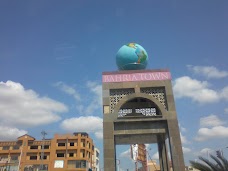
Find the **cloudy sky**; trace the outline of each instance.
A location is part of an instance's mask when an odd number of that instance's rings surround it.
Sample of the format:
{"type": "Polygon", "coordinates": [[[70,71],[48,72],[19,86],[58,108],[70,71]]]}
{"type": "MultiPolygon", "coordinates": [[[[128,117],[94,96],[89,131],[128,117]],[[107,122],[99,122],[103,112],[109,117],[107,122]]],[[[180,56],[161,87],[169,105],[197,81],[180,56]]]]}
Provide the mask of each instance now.
{"type": "MultiPolygon", "coordinates": [[[[101,91],[102,86],[101,77],[103,71],[116,71],[115,56],[119,48],[126,43],[135,42],[143,46],[149,55],[148,69],[169,68],[172,74],[173,91],[174,91],[185,160],[187,162],[196,159],[198,155],[205,155],[209,152],[213,153],[219,149],[223,149],[224,155],[228,156],[228,124],[228,31],[228,1],[213,1],[203,0],[183,1],[179,0],[167,1],[144,0],[140,1],[98,1],[76,0],[62,1],[56,0],[44,1],[11,1],[0,1],[0,140],[14,140],[19,136],[27,133],[39,140],[41,136],[41,131],[44,130],[48,133],[47,137],[52,138],[55,133],[71,133],[79,131],[86,131],[93,138],[96,145],[103,154],[102,128],[101,91]]],[[[120,168],[130,168],[128,146],[117,148],[117,156],[121,161],[120,168]]],[[[148,148],[151,158],[157,159],[157,146],[151,143],[148,148]]]]}

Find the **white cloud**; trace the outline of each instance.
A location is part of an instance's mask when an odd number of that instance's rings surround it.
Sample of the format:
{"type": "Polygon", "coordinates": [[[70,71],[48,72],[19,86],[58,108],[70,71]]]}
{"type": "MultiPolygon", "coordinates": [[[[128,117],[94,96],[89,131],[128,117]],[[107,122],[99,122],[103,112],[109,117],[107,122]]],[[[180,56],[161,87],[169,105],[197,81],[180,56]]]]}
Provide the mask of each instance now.
{"type": "Polygon", "coordinates": [[[210,151],[214,151],[213,150],[209,148],[205,148],[201,150],[200,153],[202,155],[208,155],[210,151]]]}
{"type": "Polygon", "coordinates": [[[209,89],[209,85],[207,81],[201,81],[194,79],[191,78],[187,76],[183,76],[174,80],[173,90],[176,98],[181,98],[186,97],[190,98],[194,101],[202,104],[209,103],[217,102],[222,99],[228,100],[228,86],[224,88],[220,91],[216,91],[211,89],[209,89]]]}
{"type": "Polygon", "coordinates": [[[87,88],[88,86],[89,90],[92,94],[91,93],[92,97],[91,103],[87,106],[83,108],[85,108],[84,112],[86,115],[90,114],[94,112],[94,110],[96,110],[100,108],[101,108],[102,102],[102,86],[99,84],[95,82],[89,81],[87,83],[87,88]]]}
{"type": "Polygon", "coordinates": [[[87,86],[90,90],[92,92],[96,95],[97,99],[101,105],[102,103],[102,85],[99,84],[95,82],[89,81],[87,82],[87,86]]]}
{"type": "Polygon", "coordinates": [[[145,144],[146,149],[147,151],[150,150],[150,144],[145,144]]]}
{"type": "Polygon", "coordinates": [[[187,131],[186,128],[180,125],[179,125],[181,132],[186,132],[187,131]]]}
{"type": "Polygon", "coordinates": [[[200,128],[198,131],[196,138],[197,141],[204,141],[210,139],[226,138],[228,138],[228,127],[220,126],[216,126],[212,128],[200,128]]]}
{"type": "Polygon", "coordinates": [[[203,127],[209,127],[220,126],[224,124],[225,124],[225,122],[221,120],[215,115],[211,115],[206,117],[200,118],[200,126],[203,127]]]}
{"type": "Polygon", "coordinates": [[[98,103],[98,100],[97,102],[94,98],[94,100],[92,100],[88,106],[84,105],[81,106],[82,108],[80,112],[82,114],[88,115],[92,115],[93,114],[95,110],[99,109],[101,107],[98,103]]]}
{"type": "Polygon", "coordinates": [[[182,127],[181,124],[179,124],[180,131],[180,135],[181,141],[183,144],[188,144],[189,143],[186,137],[186,136],[183,135],[182,132],[186,132],[187,131],[185,127],[184,129],[183,125],[182,127]]]}
{"type": "Polygon", "coordinates": [[[95,136],[99,139],[103,139],[103,131],[101,130],[96,132],[95,131],[95,136]]]}
{"type": "Polygon", "coordinates": [[[191,149],[184,147],[182,147],[183,153],[187,153],[191,152],[191,149]]]}
{"type": "Polygon", "coordinates": [[[224,111],[226,113],[228,113],[228,108],[225,108],[224,111]]]}
{"type": "Polygon", "coordinates": [[[121,153],[120,152],[120,157],[123,157],[131,159],[131,150],[129,149],[125,151],[121,153]]]}
{"type": "Polygon", "coordinates": [[[125,169],[119,168],[119,171],[125,171],[127,169],[123,168],[125,169]]]}
{"type": "Polygon", "coordinates": [[[186,76],[178,78],[174,81],[174,86],[173,86],[175,97],[179,98],[183,97],[187,97],[191,98],[195,101],[204,103],[208,102],[212,102],[220,100],[219,99],[217,93],[213,90],[206,88],[208,87],[208,83],[206,81],[202,82],[194,79],[190,79],[192,78],[186,76]]]}
{"type": "Polygon", "coordinates": [[[180,133],[181,141],[183,144],[188,144],[189,143],[186,137],[182,135],[181,131],[180,133]]]}
{"type": "Polygon", "coordinates": [[[62,82],[58,82],[54,84],[54,85],[60,89],[62,91],[69,95],[73,96],[75,100],[80,101],[81,99],[80,95],[73,87],[69,86],[62,82]]]}
{"type": "Polygon", "coordinates": [[[223,88],[220,93],[222,98],[226,100],[228,100],[228,86],[227,86],[223,88]]]}
{"type": "Polygon", "coordinates": [[[27,90],[19,83],[11,81],[5,82],[0,82],[0,116],[1,120],[0,121],[0,125],[14,126],[19,127],[28,127],[42,125],[51,123],[60,120],[60,116],[58,114],[62,112],[66,112],[68,109],[64,104],[54,100],[47,97],[40,97],[35,91],[31,90],[27,90]]]}
{"type": "Polygon", "coordinates": [[[223,78],[228,76],[228,72],[226,71],[219,71],[216,67],[210,66],[194,66],[188,65],[187,67],[196,74],[198,74],[204,76],[208,78],[223,78]]]}
{"type": "Polygon", "coordinates": [[[71,96],[75,99],[76,103],[76,106],[75,106],[79,113],[85,115],[90,115],[94,114],[94,111],[101,108],[102,102],[102,86],[96,82],[88,81],[86,84],[86,94],[85,92],[82,96],[81,93],[76,90],[71,86],[64,84],[66,83],[59,82],[54,85],[59,88],[62,90],[62,91],[71,96]]]}
{"type": "Polygon", "coordinates": [[[79,132],[81,131],[90,133],[94,133],[97,138],[102,138],[103,124],[103,119],[95,116],[80,116],[82,117],[66,119],[61,123],[61,127],[65,130],[73,132],[75,131],[79,132]]]}
{"type": "Polygon", "coordinates": [[[159,159],[159,155],[157,151],[154,155],[153,153],[152,160],[158,160],[159,159]]]}
{"type": "Polygon", "coordinates": [[[20,130],[16,128],[4,126],[0,126],[0,139],[3,140],[15,140],[15,137],[19,137],[25,134],[27,134],[27,131],[23,130],[20,130]]]}

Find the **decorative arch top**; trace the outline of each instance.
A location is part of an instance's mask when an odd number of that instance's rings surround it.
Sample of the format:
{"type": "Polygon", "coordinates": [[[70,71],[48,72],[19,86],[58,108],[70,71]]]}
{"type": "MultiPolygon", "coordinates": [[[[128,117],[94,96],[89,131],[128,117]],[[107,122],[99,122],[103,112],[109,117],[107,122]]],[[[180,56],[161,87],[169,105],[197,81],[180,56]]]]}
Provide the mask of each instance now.
{"type": "Polygon", "coordinates": [[[126,116],[127,118],[134,117],[132,118],[146,117],[164,117],[167,115],[167,111],[164,107],[155,97],[142,93],[135,93],[126,96],[122,98],[116,106],[115,106],[113,114],[114,114],[116,119],[125,117],[126,116]]]}

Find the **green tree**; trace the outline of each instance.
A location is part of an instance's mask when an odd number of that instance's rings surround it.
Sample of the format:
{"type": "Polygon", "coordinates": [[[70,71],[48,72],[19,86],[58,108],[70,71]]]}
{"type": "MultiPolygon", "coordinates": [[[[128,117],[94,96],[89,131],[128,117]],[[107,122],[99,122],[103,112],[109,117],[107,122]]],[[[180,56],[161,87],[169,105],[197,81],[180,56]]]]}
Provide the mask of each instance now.
{"type": "Polygon", "coordinates": [[[211,161],[205,158],[200,156],[199,159],[201,161],[191,161],[190,159],[190,162],[193,168],[197,169],[201,171],[228,171],[228,160],[224,157],[220,155],[219,154],[216,158],[216,156],[210,155],[210,156],[213,160],[211,161]]]}

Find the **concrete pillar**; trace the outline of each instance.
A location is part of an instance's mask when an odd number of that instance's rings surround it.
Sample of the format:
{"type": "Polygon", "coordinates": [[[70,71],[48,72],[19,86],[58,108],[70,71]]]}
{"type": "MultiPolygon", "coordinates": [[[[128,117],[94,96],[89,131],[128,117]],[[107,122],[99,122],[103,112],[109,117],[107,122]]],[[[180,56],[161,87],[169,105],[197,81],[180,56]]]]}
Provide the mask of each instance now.
{"type": "Polygon", "coordinates": [[[115,161],[116,163],[115,154],[115,147],[114,136],[113,129],[114,131],[114,126],[112,122],[104,122],[103,125],[104,129],[103,133],[104,139],[103,138],[104,154],[104,171],[116,171],[116,166],[115,161]]]}
{"type": "Polygon", "coordinates": [[[169,167],[168,156],[167,147],[166,147],[164,135],[159,135],[157,136],[158,142],[158,149],[159,157],[160,167],[162,171],[169,171],[169,167]]]}
{"type": "Polygon", "coordinates": [[[181,143],[180,134],[178,125],[177,120],[168,120],[169,141],[170,147],[170,151],[172,163],[173,170],[176,171],[183,171],[185,168],[183,154],[181,143]]]}

